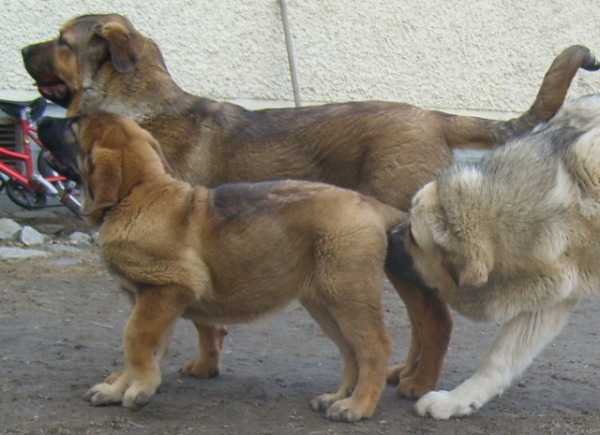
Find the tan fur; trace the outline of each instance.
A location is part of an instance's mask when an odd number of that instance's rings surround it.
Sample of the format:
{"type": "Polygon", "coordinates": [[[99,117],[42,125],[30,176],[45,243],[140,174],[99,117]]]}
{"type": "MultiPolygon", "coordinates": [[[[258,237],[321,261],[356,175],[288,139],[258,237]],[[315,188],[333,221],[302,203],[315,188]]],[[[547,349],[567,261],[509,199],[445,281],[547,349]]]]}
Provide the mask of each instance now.
{"type": "Polygon", "coordinates": [[[405,217],[405,213],[356,192],[320,183],[297,181],[230,184],[213,189],[189,185],[170,176],[149,135],[132,121],[105,113],[91,113],[78,118],[79,166],[84,185],[85,218],[90,224],[100,225],[99,240],[102,256],[111,272],[131,295],[135,305],[124,332],[125,370],[87,392],[92,404],[99,405],[122,402],[125,407],[134,408],[146,405],[160,384],[159,362],[166,350],[174,323],[180,316],[207,325],[248,322],[280,310],[295,298],[302,304],[339,348],[344,361],[344,374],[338,392],[316,397],[310,404],[314,409],[326,411],[329,419],[353,422],[372,415],[385,383],[386,367],[391,350],[391,341],[385,329],[380,301],[387,242],[386,232],[405,217]]]}
{"type": "Polygon", "coordinates": [[[435,291],[457,311],[475,321],[503,322],[502,328],[475,375],[453,390],[428,393],[417,404],[417,412],[442,419],[469,414],[503,392],[564,325],[571,307],[582,298],[598,292],[600,282],[600,95],[592,95],[565,104],[554,118],[530,133],[485,156],[479,165],[453,165],[416,194],[410,212],[410,222],[392,231],[390,247],[392,254],[388,259],[388,267],[396,276],[435,291]]]}
{"type": "MultiPolygon", "coordinates": [[[[596,69],[598,65],[588,49],[578,46],[567,48],[553,62],[545,77],[535,102],[521,117],[505,122],[453,115],[419,108],[408,104],[372,101],[288,109],[249,111],[239,106],[190,95],[179,88],[169,75],[157,45],[150,39],[139,33],[127,19],[118,15],[93,15],[75,18],[63,26],[57,39],[27,47],[23,50],[25,65],[44,95],[68,108],[69,115],[88,110],[108,110],[136,120],[159,141],[177,176],[188,182],[213,187],[223,183],[291,178],[324,182],[359,191],[406,211],[414,193],[452,162],[452,149],[468,147],[485,149],[492,148],[550,118],[562,103],[572,79],[579,68],[596,69]]],[[[413,340],[406,363],[390,370],[390,382],[399,382],[398,393],[417,398],[437,385],[453,322],[447,307],[432,295],[421,295],[407,283],[392,278],[393,284],[406,305],[413,328],[413,340]]],[[[186,364],[182,371],[201,377],[212,376],[219,373],[224,331],[195,323],[200,337],[201,357],[186,364]]]]}

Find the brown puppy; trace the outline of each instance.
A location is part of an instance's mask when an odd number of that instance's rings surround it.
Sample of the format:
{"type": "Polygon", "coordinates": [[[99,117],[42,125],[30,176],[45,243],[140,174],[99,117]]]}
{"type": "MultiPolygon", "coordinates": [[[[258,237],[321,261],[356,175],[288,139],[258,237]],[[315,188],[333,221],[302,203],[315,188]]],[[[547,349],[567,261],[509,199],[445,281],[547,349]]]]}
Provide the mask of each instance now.
{"type": "MultiPolygon", "coordinates": [[[[372,415],[385,383],[387,362],[391,351],[391,341],[385,329],[380,301],[387,242],[386,232],[406,217],[405,213],[357,192],[320,183],[297,181],[228,184],[212,189],[190,185],[174,178],[158,144],[149,133],[130,120],[101,112],[65,120],[46,120],[39,128],[55,130],[59,123],[71,148],[79,143],[78,165],[83,184],[84,217],[89,223],[100,226],[99,242],[102,255],[110,271],[130,294],[134,307],[124,333],[125,370],[111,382],[96,385],[87,393],[93,406],[120,402],[129,409],[146,405],[160,384],[159,361],[166,351],[172,329],[177,319],[183,317],[205,324],[226,324],[247,322],[282,309],[293,299],[298,299],[330,338],[337,344],[344,361],[343,378],[337,393],[320,395],[311,402],[312,409],[325,411],[331,420],[353,422],[372,415]]],[[[64,156],[64,151],[55,147],[53,153],[64,156]]]]}
{"type": "MultiPolygon", "coordinates": [[[[151,39],[139,33],[127,19],[118,15],[89,15],[73,19],[64,25],[58,38],[23,48],[25,66],[44,96],[68,108],[69,115],[88,110],[108,110],[134,119],[158,140],[177,177],[194,184],[212,187],[226,182],[268,180],[290,178],[324,182],[359,191],[406,211],[415,192],[452,162],[452,149],[465,147],[486,149],[494,147],[552,117],[563,101],[572,79],[579,68],[598,69],[598,64],[587,48],[575,45],[563,51],[550,66],[534,104],[521,117],[505,122],[451,115],[422,109],[406,104],[383,102],[362,102],[289,109],[249,111],[235,105],[193,96],[183,91],[170,77],[158,47],[151,39]]],[[[412,325],[412,341],[405,364],[391,369],[388,380],[396,382],[402,377],[397,391],[404,396],[418,397],[435,388],[440,375],[453,321],[446,305],[434,296],[417,290],[392,275],[391,280],[406,306],[412,325]]],[[[201,357],[184,365],[183,371],[203,378],[219,373],[224,330],[195,322],[199,334],[201,357]]]]}

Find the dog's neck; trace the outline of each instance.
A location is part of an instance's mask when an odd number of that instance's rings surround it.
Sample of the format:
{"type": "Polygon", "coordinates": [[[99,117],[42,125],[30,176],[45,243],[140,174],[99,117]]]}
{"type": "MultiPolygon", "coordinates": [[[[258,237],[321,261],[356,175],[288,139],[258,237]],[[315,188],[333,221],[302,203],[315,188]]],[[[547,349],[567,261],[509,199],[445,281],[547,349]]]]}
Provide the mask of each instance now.
{"type": "Polygon", "coordinates": [[[154,219],[160,219],[163,214],[184,213],[199,202],[206,202],[209,190],[201,186],[192,186],[163,172],[160,176],[155,175],[149,176],[142,180],[135,181],[132,177],[132,183],[129,188],[123,188],[116,203],[103,211],[96,225],[110,232],[109,228],[115,223],[129,222],[133,223],[138,219],[144,216],[150,216],[154,219]]]}
{"type": "Polygon", "coordinates": [[[93,110],[101,110],[115,113],[134,120],[139,123],[168,111],[172,111],[172,106],[165,107],[164,101],[183,101],[190,95],[181,89],[172,79],[164,63],[159,49],[151,39],[146,38],[139,60],[133,70],[127,73],[118,73],[111,63],[107,62],[99,68],[91,85],[83,89],[74,99],[68,110],[68,115],[74,115],[78,113],[93,110]]]}
{"type": "Polygon", "coordinates": [[[150,145],[144,141],[140,141],[136,147],[129,147],[123,150],[124,154],[128,154],[123,161],[132,162],[139,162],[134,167],[124,168],[122,175],[121,188],[119,189],[120,197],[127,195],[138,186],[150,184],[163,185],[167,185],[177,181],[169,172],[168,165],[150,145]]]}

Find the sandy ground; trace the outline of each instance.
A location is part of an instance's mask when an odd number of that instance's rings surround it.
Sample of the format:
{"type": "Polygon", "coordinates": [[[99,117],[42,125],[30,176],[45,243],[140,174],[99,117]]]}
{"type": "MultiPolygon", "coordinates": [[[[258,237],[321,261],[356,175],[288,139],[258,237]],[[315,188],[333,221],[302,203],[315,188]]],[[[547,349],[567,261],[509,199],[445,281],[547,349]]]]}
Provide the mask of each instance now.
{"type": "MultiPolygon", "coordinates": [[[[73,434],[195,434],[199,435],[242,434],[450,434],[600,434],[600,407],[598,387],[598,345],[600,298],[588,300],[577,306],[566,329],[534,362],[526,374],[505,393],[472,416],[443,422],[417,416],[413,410],[414,401],[398,398],[394,387],[388,386],[372,419],[353,424],[331,422],[309,408],[308,402],[318,394],[335,389],[340,376],[341,365],[335,346],[329,342],[299,305],[292,305],[282,313],[260,323],[232,327],[227,338],[223,373],[215,379],[201,380],[184,376],[177,371],[186,361],[197,356],[196,335],[192,324],[182,320],[176,327],[170,350],[163,363],[163,384],[151,403],[141,411],[131,412],[119,407],[90,407],[84,397],[86,390],[122,365],[121,333],[130,309],[125,299],[104,269],[95,250],[88,249],[76,254],[58,254],[39,260],[0,260],[0,434],[73,434]],[[61,256],[79,261],[74,266],[56,266],[51,263],[61,256]]],[[[475,324],[456,316],[456,324],[440,388],[451,389],[472,373],[499,326],[475,324]]],[[[402,303],[391,287],[387,284],[384,299],[387,325],[394,340],[393,362],[400,362],[406,354],[410,333],[408,320],[402,303]]],[[[75,229],[80,224],[67,218],[69,228],[75,229]]]]}

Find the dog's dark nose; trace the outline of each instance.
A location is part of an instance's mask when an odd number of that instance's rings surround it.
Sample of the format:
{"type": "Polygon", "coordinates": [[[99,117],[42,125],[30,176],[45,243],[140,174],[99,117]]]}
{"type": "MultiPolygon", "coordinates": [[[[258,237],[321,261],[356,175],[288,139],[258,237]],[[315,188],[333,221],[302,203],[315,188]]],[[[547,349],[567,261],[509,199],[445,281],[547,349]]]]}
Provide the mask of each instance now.
{"type": "Polygon", "coordinates": [[[31,50],[30,46],[26,46],[21,49],[22,58],[26,60],[30,55],[31,54],[31,50]]]}
{"type": "Polygon", "coordinates": [[[410,221],[406,221],[398,225],[388,233],[388,251],[385,263],[387,270],[399,278],[415,286],[425,290],[432,290],[425,285],[421,277],[414,267],[413,259],[406,249],[405,243],[405,239],[410,230],[410,221]]]}

